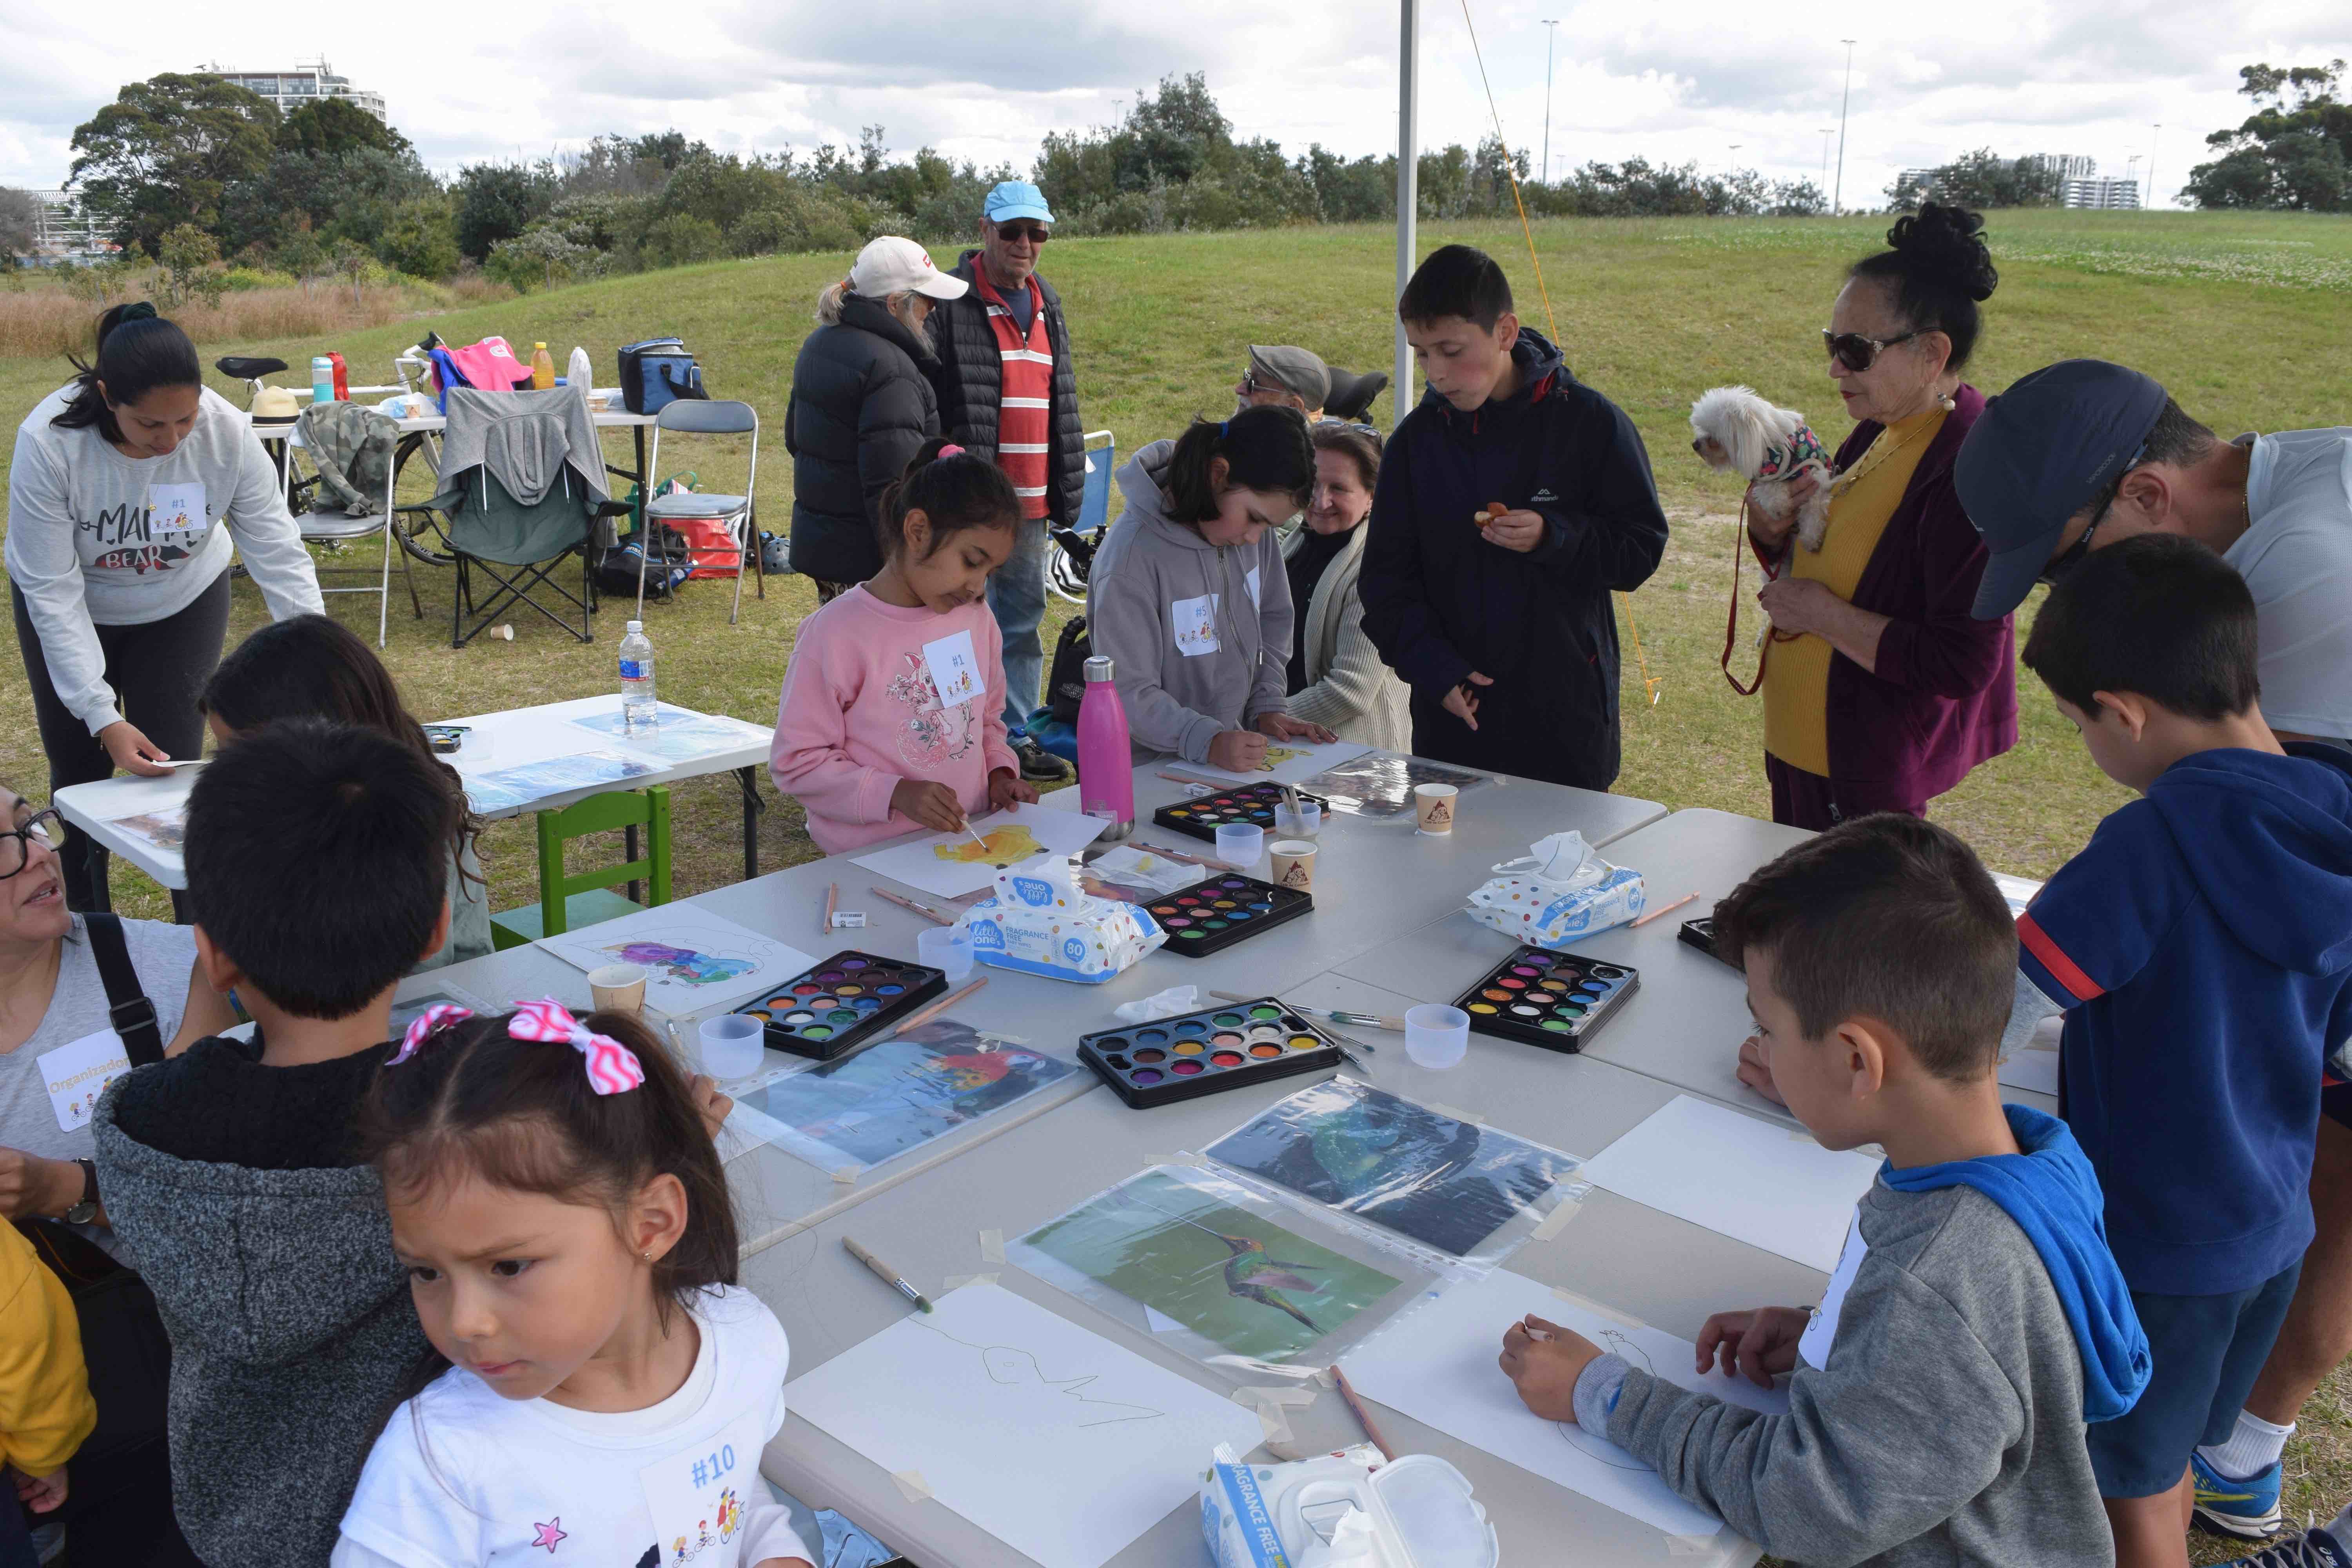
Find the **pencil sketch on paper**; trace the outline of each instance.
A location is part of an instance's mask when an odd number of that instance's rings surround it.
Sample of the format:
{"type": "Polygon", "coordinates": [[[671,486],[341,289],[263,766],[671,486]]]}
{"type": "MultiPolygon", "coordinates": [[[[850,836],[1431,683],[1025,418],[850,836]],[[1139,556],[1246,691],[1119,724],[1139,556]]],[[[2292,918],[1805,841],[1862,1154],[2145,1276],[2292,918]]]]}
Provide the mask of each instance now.
{"type": "MultiPolygon", "coordinates": [[[[1650,1473],[1653,1468],[1600,1436],[1588,1433],[1574,1422],[1558,1422],[1553,1424],[1562,1439],[1588,1458],[1615,1469],[1650,1473]]],[[[1645,1350],[1621,1331],[1603,1328],[1595,1337],[1604,1352],[1616,1354],[1654,1378],[1655,1366],[1645,1350]]]]}
{"type": "Polygon", "coordinates": [[[1078,1405],[1106,1412],[1123,1411],[1126,1415],[1106,1415],[1076,1422],[1080,1429],[1164,1418],[1164,1411],[1119,1402],[1087,1399],[1080,1391],[1098,1381],[1099,1374],[1088,1373],[1068,1379],[1048,1378],[1034,1353],[1020,1347],[974,1344],[918,1318],[904,1321],[978,1353],[984,1372],[992,1383],[1009,1388],[1042,1387],[1055,1390],[1078,1405]]]}

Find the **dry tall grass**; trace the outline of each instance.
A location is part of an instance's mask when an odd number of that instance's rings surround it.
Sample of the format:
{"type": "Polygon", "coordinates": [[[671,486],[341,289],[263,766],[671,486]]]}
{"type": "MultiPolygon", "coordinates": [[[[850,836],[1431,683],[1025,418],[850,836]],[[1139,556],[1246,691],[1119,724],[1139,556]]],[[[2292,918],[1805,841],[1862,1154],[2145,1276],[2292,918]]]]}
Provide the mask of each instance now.
{"type": "MultiPolygon", "coordinates": [[[[384,325],[405,318],[512,297],[509,288],[472,275],[444,284],[415,281],[360,286],[322,279],[289,286],[227,292],[215,305],[194,298],[158,310],[181,324],[196,342],[231,351],[239,343],[311,338],[384,325]]],[[[108,305],[127,299],[155,298],[155,278],[133,278],[105,299],[94,300],[49,278],[34,278],[0,289],[0,357],[58,359],[68,353],[89,354],[95,319],[108,305]]]]}

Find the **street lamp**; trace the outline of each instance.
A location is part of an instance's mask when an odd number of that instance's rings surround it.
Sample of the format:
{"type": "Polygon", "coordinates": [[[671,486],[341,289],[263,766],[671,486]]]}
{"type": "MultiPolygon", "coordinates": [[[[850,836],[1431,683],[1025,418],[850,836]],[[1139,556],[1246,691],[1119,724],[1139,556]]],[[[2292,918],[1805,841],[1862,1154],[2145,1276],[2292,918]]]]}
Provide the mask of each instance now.
{"type": "Polygon", "coordinates": [[[1837,173],[1832,203],[1833,216],[1842,215],[1842,195],[1843,167],[1846,138],[1847,111],[1850,104],[1852,54],[1856,39],[1842,39],[1847,49],[1843,91],[1842,96],[1841,119],[1838,134],[1837,173]]]}
{"type": "Polygon", "coordinates": [[[2156,149],[2161,128],[2161,122],[2155,122],[2152,127],[2151,147],[2148,156],[2150,171],[2147,205],[2152,210],[2157,205],[2156,161],[2156,149]]]}
{"type": "Polygon", "coordinates": [[[1836,132],[1836,128],[1822,128],[1820,133],[1823,136],[1823,150],[1821,173],[1821,179],[1825,182],[1829,179],[1829,163],[1831,139],[1836,132]]]}
{"type": "Polygon", "coordinates": [[[1549,185],[1549,134],[1551,106],[1553,70],[1553,43],[1556,38],[1557,19],[1543,19],[1541,24],[1549,29],[1547,37],[1547,69],[1546,103],[1543,137],[1543,183],[1549,185]]]}

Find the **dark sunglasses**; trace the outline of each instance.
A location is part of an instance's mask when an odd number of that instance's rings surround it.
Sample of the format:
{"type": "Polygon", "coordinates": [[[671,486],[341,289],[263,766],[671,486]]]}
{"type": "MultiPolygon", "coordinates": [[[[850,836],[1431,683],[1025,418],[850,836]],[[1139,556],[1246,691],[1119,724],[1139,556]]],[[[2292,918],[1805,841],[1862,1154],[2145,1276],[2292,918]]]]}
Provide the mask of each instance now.
{"type": "Polygon", "coordinates": [[[1015,222],[999,226],[996,232],[1001,241],[1007,244],[1016,243],[1025,237],[1034,243],[1042,245],[1051,238],[1051,230],[1041,226],[1015,222]]]}
{"type": "Polygon", "coordinates": [[[1856,332],[1837,333],[1824,327],[1822,331],[1829,355],[1850,372],[1859,374],[1870,369],[1878,353],[1889,348],[1912,340],[1919,335],[1916,330],[1887,340],[1875,340],[1856,332]]]}

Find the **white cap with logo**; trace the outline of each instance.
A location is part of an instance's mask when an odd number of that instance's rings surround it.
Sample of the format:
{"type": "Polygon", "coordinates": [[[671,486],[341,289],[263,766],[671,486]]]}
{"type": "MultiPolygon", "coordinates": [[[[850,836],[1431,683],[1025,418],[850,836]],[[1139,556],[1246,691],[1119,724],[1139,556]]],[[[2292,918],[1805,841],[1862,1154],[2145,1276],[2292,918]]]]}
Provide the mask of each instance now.
{"type": "Polygon", "coordinates": [[[964,280],[938,270],[926,249],[909,238],[885,236],[870,241],[858,255],[848,278],[852,289],[859,295],[878,300],[896,293],[914,291],[940,300],[962,297],[970,287],[964,280]]]}

